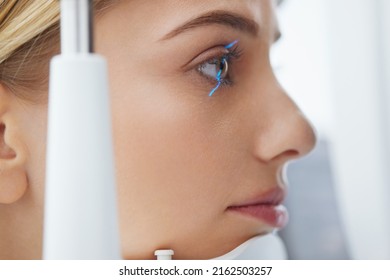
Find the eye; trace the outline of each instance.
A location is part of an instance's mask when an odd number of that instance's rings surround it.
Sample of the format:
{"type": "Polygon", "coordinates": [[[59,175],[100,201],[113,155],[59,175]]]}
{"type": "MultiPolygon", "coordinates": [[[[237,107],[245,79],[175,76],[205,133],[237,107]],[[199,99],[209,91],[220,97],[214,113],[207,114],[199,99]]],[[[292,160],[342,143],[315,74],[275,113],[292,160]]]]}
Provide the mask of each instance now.
{"type": "Polygon", "coordinates": [[[227,59],[224,55],[223,57],[217,59],[213,59],[203,63],[198,67],[198,71],[203,75],[217,81],[226,79],[228,75],[229,68],[229,64],[227,59]]]}
{"type": "Polygon", "coordinates": [[[231,43],[224,46],[223,53],[213,58],[209,59],[202,63],[198,65],[197,69],[200,74],[204,77],[216,84],[214,88],[210,90],[209,96],[212,96],[217,89],[221,86],[232,85],[232,82],[229,71],[231,67],[233,59],[237,59],[241,56],[241,52],[238,48],[237,44],[239,40],[236,40],[231,43]]]}

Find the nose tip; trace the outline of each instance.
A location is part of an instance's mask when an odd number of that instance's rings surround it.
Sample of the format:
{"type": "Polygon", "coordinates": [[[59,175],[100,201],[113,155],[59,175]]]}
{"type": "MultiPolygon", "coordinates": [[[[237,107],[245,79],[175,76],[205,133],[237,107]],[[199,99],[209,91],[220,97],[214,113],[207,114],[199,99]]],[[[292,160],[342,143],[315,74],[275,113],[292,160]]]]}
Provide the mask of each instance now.
{"type": "Polygon", "coordinates": [[[296,131],[293,130],[289,133],[294,134],[295,132],[295,138],[299,140],[292,141],[291,146],[295,148],[297,152],[297,156],[300,157],[304,156],[311,152],[314,148],[317,142],[317,137],[316,133],[315,128],[312,124],[301,111],[297,109],[298,111],[296,115],[297,118],[295,128],[296,126],[296,131]]]}
{"type": "Polygon", "coordinates": [[[272,114],[271,119],[272,120],[264,131],[259,133],[258,137],[256,153],[260,160],[267,162],[279,160],[283,159],[285,161],[302,157],[308,154],[315,146],[317,137],[313,126],[312,125],[294,103],[290,100],[291,103],[287,109],[285,106],[284,110],[280,110],[281,108],[272,114]]]}

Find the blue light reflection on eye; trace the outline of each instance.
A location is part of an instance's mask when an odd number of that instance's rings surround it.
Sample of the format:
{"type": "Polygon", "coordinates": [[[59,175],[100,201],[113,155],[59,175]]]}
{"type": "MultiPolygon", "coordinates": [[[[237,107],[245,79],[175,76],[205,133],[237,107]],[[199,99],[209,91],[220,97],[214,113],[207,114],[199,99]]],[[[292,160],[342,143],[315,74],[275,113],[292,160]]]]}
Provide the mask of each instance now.
{"type": "MultiPolygon", "coordinates": [[[[209,96],[210,98],[213,95],[216,90],[220,87],[221,83],[221,78],[222,70],[221,68],[217,74],[216,81],[217,79],[217,85],[210,91],[209,96]]],[[[231,43],[223,47],[226,49],[229,49],[233,47],[238,41],[239,40],[236,40],[231,43]]]]}
{"type": "Polygon", "coordinates": [[[219,71],[216,78],[218,82],[216,86],[217,87],[215,87],[210,91],[209,96],[212,96],[214,92],[218,89],[221,83],[221,78],[220,78],[222,71],[223,70],[219,70],[219,71]]]}

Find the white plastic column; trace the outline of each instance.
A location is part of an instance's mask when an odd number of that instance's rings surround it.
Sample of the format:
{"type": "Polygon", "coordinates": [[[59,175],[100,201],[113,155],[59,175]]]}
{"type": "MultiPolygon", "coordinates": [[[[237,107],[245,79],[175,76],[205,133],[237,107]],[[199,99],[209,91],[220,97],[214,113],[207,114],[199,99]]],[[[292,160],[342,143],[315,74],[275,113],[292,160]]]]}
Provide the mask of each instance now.
{"type": "Polygon", "coordinates": [[[61,0],[63,9],[61,14],[62,32],[62,54],[52,59],[50,69],[49,102],[48,135],[44,232],[44,242],[43,255],[44,259],[121,259],[118,228],[112,135],[108,89],[107,65],[103,57],[88,52],[85,39],[81,40],[74,33],[77,26],[84,26],[81,22],[75,23],[72,21],[86,21],[86,0],[61,0]]]}

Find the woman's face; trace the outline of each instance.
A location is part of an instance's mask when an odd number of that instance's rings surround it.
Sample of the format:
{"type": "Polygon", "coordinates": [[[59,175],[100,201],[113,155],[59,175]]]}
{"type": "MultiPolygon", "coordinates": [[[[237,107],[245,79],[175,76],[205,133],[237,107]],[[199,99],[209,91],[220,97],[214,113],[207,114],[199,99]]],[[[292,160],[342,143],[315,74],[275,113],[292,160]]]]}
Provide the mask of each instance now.
{"type": "MultiPolygon", "coordinates": [[[[269,232],[285,223],[284,211],[275,211],[274,207],[246,207],[253,215],[243,214],[228,207],[258,203],[279,204],[286,187],[281,174],[286,162],[310,152],[316,140],[312,129],[296,106],[285,93],[274,76],[269,59],[270,48],[279,34],[272,0],[241,0],[229,1],[207,0],[185,1],[178,0],[150,1],[133,0],[118,2],[96,20],[96,52],[104,55],[108,62],[120,214],[120,228],[124,258],[153,259],[154,250],[168,248],[175,250],[175,259],[203,259],[216,257],[228,252],[251,237],[269,232]],[[210,91],[218,85],[217,77],[222,85],[209,97],[210,91]],[[236,44],[230,48],[225,47],[236,40],[236,44]]],[[[18,147],[26,147],[26,172],[29,183],[29,191],[18,203],[0,208],[2,217],[15,215],[7,224],[9,232],[30,233],[25,239],[26,245],[41,237],[41,230],[31,231],[28,227],[41,228],[42,222],[45,146],[47,106],[29,107],[17,105],[13,111],[20,134],[14,139],[25,139],[18,147]],[[19,228],[24,222],[25,228],[19,228]]],[[[41,245],[35,242],[37,249],[41,245]]]]}
{"type": "Polygon", "coordinates": [[[111,88],[111,105],[113,120],[122,243],[124,258],[152,258],[155,249],[172,248],[175,252],[175,258],[211,258],[226,253],[251,237],[269,232],[283,225],[283,215],[274,223],[228,210],[229,206],[251,203],[274,191],[287,188],[281,178],[282,166],[289,160],[302,156],[312,149],[315,139],[312,129],[297,107],[286,94],[276,80],[269,61],[270,48],[279,34],[272,0],[250,0],[221,1],[213,0],[181,1],[177,0],[151,1],[121,1],[98,20],[96,26],[96,51],[107,58],[111,88]],[[228,69],[223,69],[224,81],[211,97],[209,93],[217,85],[216,74],[220,68],[221,58],[229,52],[228,69]],[[230,50],[224,47],[235,40],[239,40],[230,50]]]}

